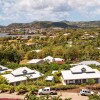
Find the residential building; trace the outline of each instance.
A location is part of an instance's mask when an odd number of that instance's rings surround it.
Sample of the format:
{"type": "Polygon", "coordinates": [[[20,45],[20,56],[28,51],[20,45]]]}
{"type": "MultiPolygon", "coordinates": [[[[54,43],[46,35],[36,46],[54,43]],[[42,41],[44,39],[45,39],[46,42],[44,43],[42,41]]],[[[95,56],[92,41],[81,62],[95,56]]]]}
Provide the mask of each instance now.
{"type": "Polygon", "coordinates": [[[39,72],[35,70],[32,70],[26,67],[23,67],[19,68],[13,71],[9,74],[1,75],[4,77],[8,80],[9,84],[14,85],[15,86],[20,84],[21,83],[27,83],[28,79],[36,79],[42,76],[42,75],[44,75],[39,72]]]}
{"type": "Polygon", "coordinates": [[[83,61],[77,64],[80,65],[89,65],[93,64],[96,65],[100,65],[100,63],[96,61],[83,61]]]}
{"type": "Polygon", "coordinates": [[[49,63],[54,62],[54,58],[50,56],[45,57],[43,60],[49,62],[49,63]]]}
{"type": "Polygon", "coordinates": [[[8,68],[1,65],[0,66],[0,73],[3,73],[7,71],[14,71],[12,69],[8,69],[8,68]]]}
{"type": "Polygon", "coordinates": [[[33,59],[28,62],[26,63],[31,64],[40,64],[44,63],[44,60],[42,59],[33,59]]]}
{"type": "Polygon", "coordinates": [[[96,70],[98,69],[93,69],[90,67],[86,65],[78,65],[76,66],[69,69],[71,70],[65,70],[61,71],[62,78],[62,82],[64,85],[69,84],[76,84],[87,83],[89,79],[94,79],[96,83],[100,83],[100,71],[96,70]]]}
{"type": "Polygon", "coordinates": [[[44,79],[49,82],[54,82],[54,76],[48,76],[44,79]]]}

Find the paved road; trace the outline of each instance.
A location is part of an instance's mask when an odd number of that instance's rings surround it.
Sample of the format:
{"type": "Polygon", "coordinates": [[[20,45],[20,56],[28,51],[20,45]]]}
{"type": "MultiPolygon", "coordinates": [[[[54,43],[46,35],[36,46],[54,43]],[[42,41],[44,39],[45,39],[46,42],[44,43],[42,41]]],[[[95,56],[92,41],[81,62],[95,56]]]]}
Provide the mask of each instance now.
{"type": "Polygon", "coordinates": [[[88,100],[88,97],[86,96],[82,96],[77,93],[73,93],[65,92],[58,92],[58,95],[63,95],[61,96],[62,98],[63,99],[68,98],[72,98],[72,100],[88,100]]]}
{"type": "MultiPolygon", "coordinates": [[[[86,96],[82,96],[77,93],[73,93],[65,92],[58,92],[58,95],[61,95],[62,100],[63,99],[68,98],[72,98],[72,100],[88,100],[88,97],[86,96]]],[[[11,94],[5,93],[1,93],[0,96],[0,98],[14,98],[23,99],[24,97],[24,95],[16,95],[16,93],[11,94]]]]}

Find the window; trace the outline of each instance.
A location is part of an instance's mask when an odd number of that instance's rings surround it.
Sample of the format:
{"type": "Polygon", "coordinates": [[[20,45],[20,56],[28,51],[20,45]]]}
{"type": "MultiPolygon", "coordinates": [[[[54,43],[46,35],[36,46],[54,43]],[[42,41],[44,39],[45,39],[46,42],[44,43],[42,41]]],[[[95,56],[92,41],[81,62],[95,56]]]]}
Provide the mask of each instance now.
{"type": "Polygon", "coordinates": [[[73,80],[69,80],[69,83],[73,83],[73,80]]]}

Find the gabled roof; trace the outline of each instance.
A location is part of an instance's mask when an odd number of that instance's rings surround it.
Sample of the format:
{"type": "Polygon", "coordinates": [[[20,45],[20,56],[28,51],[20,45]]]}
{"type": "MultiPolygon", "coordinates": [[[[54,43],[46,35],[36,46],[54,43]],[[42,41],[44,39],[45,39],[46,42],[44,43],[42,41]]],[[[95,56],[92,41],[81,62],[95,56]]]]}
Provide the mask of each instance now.
{"type": "Polygon", "coordinates": [[[86,65],[77,65],[77,66],[70,68],[70,71],[73,73],[82,73],[82,70],[85,69],[85,72],[90,73],[90,72],[93,73],[94,71],[92,68],[86,65]]]}
{"type": "Polygon", "coordinates": [[[37,52],[37,53],[41,51],[42,50],[31,50],[36,52],[37,52]]]}
{"type": "Polygon", "coordinates": [[[83,61],[77,64],[89,65],[93,64],[98,65],[100,65],[100,63],[96,61],[83,61]]]}
{"type": "Polygon", "coordinates": [[[54,58],[56,62],[57,61],[63,61],[65,59],[59,58],[54,58]]]}
{"type": "Polygon", "coordinates": [[[0,66],[0,70],[8,70],[8,68],[1,65],[0,66]]]}
{"type": "Polygon", "coordinates": [[[19,68],[11,72],[12,75],[17,76],[24,75],[26,73],[27,74],[31,74],[35,72],[35,71],[30,69],[26,67],[22,67],[20,68],[19,68]]]}
{"type": "Polygon", "coordinates": [[[41,59],[33,59],[28,62],[26,63],[32,64],[36,64],[41,61],[44,61],[41,59]]]}
{"type": "Polygon", "coordinates": [[[23,81],[27,80],[27,78],[34,79],[34,78],[38,78],[43,75],[43,74],[35,70],[32,70],[26,67],[23,67],[19,68],[11,72],[11,74],[7,74],[3,75],[2,76],[6,78],[9,82],[10,83],[16,82],[23,81]],[[23,73],[24,70],[25,73],[23,73]]]}
{"type": "Polygon", "coordinates": [[[69,70],[67,70],[61,71],[63,79],[66,80],[71,80],[84,79],[89,79],[94,78],[92,79],[100,78],[100,72],[96,69],[94,69],[95,73],[82,73],[74,74],[69,70]]]}
{"type": "Polygon", "coordinates": [[[50,81],[52,81],[54,78],[54,76],[47,76],[45,79],[45,80],[50,81]]]}
{"type": "Polygon", "coordinates": [[[45,57],[43,60],[46,61],[53,62],[54,60],[54,58],[50,56],[45,57]]]}

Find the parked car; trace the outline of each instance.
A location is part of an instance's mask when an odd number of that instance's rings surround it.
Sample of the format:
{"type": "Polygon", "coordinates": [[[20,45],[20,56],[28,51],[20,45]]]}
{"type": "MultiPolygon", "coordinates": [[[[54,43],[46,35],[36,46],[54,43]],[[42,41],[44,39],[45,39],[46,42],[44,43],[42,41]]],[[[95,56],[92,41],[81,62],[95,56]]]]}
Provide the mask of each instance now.
{"type": "Polygon", "coordinates": [[[93,95],[94,93],[94,92],[87,89],[82,89],[80,92],[80,94],[84,96],[93,95]]]}
{"type": "Polygon", "coordinates": [[[53,91],[50,87],[46,87],[42,89],[40,89],[38,90],[38,94],[41,95],[49,94],[52,95],[56,95],[57,93],[54,89],[53,91]]]}

